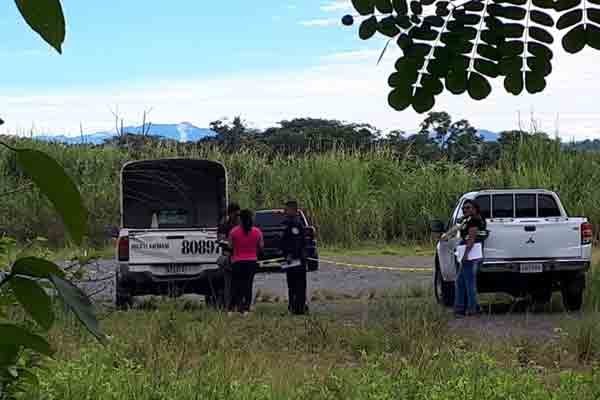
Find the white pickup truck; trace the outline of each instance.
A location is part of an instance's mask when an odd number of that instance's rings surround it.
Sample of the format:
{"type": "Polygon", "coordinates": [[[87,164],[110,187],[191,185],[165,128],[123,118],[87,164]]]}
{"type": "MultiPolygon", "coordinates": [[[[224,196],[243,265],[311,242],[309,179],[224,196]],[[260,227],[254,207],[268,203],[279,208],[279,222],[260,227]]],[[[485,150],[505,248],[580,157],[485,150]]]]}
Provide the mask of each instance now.
{"type": "Polygon", "coordinates": [[[222,251],[217,240],[217,228],[227,205],[227,175],[225,167],[219,162],[204,160],[182,159],[161,159],[157,160],[136,161],[125,164],[121,172],[121,224],[117,239],[116,304],[118,308],[131,305],[133,297],[141,295],[165,295],[176,296],[186,293],[204,294],[210,299],[220,288],[213,287],[212,283],[222,285],[222,279],[211,279],[220,272],[216,263],[222,251]]]}
{"type": "MultiPolygon", "coordinates": [[[[592,252],[592,226],[586,218],[569,217],[556,193],[544,190],[487,190],[464,194],[458,202],[447,225],[438,220],[431,223],[432,233],[440,234],[460,221],[462,214],[462,203],[469,198],[477,202],[487,223],[488,237],[484,243],[484,260],[477,273],[477,292],[504,292],[516,297],[530,296],[537,303],[549,302],[554,291],[561,291],[566,310],[574,311],[581,308],[585,283],[585,273],[590,267],[592,252]]],[[[460,241],[460,234],[458,233],[447,240],[439,240],[437,244],[433,279],[435,296],[440,303],[450,307],[454,301],[454,286],[458,264],[453,251],[460,241]]]]}

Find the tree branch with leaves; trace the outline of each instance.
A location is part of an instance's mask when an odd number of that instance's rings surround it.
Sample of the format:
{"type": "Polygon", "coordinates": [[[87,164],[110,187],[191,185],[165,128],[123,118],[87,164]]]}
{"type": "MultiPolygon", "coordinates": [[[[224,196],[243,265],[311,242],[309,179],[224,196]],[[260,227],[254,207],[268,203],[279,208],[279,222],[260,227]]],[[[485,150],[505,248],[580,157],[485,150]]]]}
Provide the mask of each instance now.
{"type": "Polygon", "coordinates": [[[492,93],[491,79],[502,79],[506,92],[519,96],[524,90],[531,94],[542,92],[547,86],[547,78],[551,73],[554,54],[550,47],[558,35],[557,30],[562,32],[562,47],[567,53],[575,54],[587,46],[600,51],[600,0],[477,0],[457,1],[435,0],[351,0],[358,15],[347,15],[342,18],[343,25],[353,25],[355,18],[360,18],[359,37],[365,41],[379,33],[388,39],[383,51],[393,39],[404,54],[395,62],[395,71],[389,76],[388,83],[392,89],[388,97],[389,105],[400,112],[411,107],[420,114],[434,108],[436,97],[446,91],[456,95],[467,93],[474,100],[484,100],[492,93]],[[551,10],[560,15],[556,23],[549,12],[551,10]]]}

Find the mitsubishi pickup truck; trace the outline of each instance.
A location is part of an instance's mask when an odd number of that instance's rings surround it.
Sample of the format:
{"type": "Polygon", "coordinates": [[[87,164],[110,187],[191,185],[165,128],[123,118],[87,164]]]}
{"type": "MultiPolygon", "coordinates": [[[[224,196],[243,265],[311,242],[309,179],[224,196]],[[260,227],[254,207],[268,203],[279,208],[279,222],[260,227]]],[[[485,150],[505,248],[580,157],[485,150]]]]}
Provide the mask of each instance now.
{"type": "Polygon", "coordinates": [[[227,206],[227,173],[223,164],[215,161],[187,159],[160,159],[128,162],[121,170],[121,222],[117,237],[116,304],[119,309],[131,305],[134,296],[149,295],[168,295],[172,297],[187,293],[209,296],[214,292],[211,276],[218,273],[217,261],[222,251],[217,240],[217,228],[227,206]]]}
{"type": "MultiPolygon", "coordinates": [[[[554,291],[561,291],[564,307],[571,312],[581,309],[585,284],[585,274],[589,270],[592,256],[592,226],[586,218],[568,216],[557,194],[551,191],[535,189],[531,190],[488,190],[466,193],[458,200],[448,224],[438,221],[432,221],[431,229],[434,234],[441,234],[462,220],[462,203],[468,199],[474,200],[480,206],[482,216],[486,219],[488,235],[483,245],[483,260],[476,277],[478,293],[503,292],[516,297],[528,297],[540,304],[549,302],[554,291]]],[[[450,307],[454,301],[454,286],[458,264],[453,252],[461,240],[458,232],[446,240],[439,239],[436,246],[435,265],[433,276],[434,292],[438,302],[450,307]]]]}

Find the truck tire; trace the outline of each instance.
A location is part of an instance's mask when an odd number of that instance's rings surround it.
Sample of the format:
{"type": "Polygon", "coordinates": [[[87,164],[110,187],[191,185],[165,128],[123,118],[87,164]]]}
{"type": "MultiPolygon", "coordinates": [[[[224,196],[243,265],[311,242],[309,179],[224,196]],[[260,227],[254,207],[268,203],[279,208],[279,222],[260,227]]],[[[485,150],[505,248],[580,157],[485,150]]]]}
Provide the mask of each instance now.
{"type": "Polygon", "coordinates": [[[117,276],[115,284],[115,304],[117,309],[123,310],[127,310],[133,306],[133,297],[129,291],[125,288],[123,286],[117,276]]]}
{"type": "Polygon", "coordinates": [[[442,305],[446,307],[452,307],[454,303],[455,291],[454,283],[444,281],[436,258],[436,265],[434,279],[434,290],[437,302],[442,305]]]}
{"type": "Polygon", "coordinates": [[[550,302],[552,297],[552,291],[550,290],[540,290],[532,293],[531,296],[532,299],[534,304],[540,305],[544,305],[550,302]]]}
{"type": "Polygon", "coordinates": [[[581,309],[583,301],[583,295],[585,287],[585,276],[579,275],[572,279],[564,281],[561,290],[563,298],[563,305],[567,311],[578,311],[581,309]]]}

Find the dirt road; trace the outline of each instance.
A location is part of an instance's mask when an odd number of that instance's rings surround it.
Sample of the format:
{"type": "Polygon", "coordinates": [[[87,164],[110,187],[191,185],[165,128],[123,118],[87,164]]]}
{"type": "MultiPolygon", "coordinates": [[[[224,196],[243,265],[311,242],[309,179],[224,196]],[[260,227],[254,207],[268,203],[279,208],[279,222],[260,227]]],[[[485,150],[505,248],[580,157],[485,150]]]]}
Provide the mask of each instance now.
{"type": "MultiPolygon", "coordinates": [[[[352,314],[360,315],[368,305],[363,302],[351,299],[366,298],[386,291],[407,290],[423,297],[423,301],[431,301],[432,257],[367,256],[363,257],[352,256],[338,257],[323,257],[324,260],[353,264],[387,267],[415,268],[410,272],[400,272],[387,270],[338,266],[332,263],[323,262],[318,272],[309,274],[308,286],[311,308],[317,312],[352,314]]],[[[533,313],[521,304],[508,302],[504,304],[498,304],[486,308],[487,313],[475,318],[451,320],[450,327],[457,331],[466,330],[478,332],[482,335],[497,337],[524,336],[546,340],[558,337],[560,324],[578,316],[550,308],[533,313]]],[[[103,302],[114,300],[114,279],[102,280],[114,273],[115,263],[111,260],[101,260],[89,266],[90,271],[94,271],[93,278],[98,281],[83,285],[84,289],[97,300],[103,302]]],[[[255,294],[258,301],[285,302],[287,297],[287,286],[284,274],[259,274],[255,279],[255,294]]]]}

